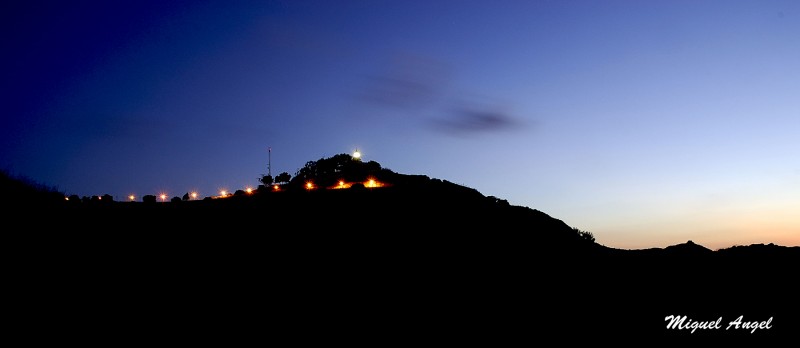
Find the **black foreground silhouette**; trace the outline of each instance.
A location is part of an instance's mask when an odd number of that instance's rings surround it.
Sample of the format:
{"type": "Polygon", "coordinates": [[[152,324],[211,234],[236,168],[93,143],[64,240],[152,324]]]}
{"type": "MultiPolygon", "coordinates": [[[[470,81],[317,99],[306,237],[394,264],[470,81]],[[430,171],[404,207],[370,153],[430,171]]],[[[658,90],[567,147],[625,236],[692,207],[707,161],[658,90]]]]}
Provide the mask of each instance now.
{"type": "Polygon", "coordinates": [[[92,343],[178,343],[201,342],[215,344],[318,342],[376,345],[470,343],[495,345],[540,343],[549,337],[565,343],[596,339],[643,343],[640,339],[693,341],[784,342],[799,332],[796,281],[800,247],[757,244],[713,251],[691,242],[662,249],[624,250],[598,245],[591,236],[537,210],[510,204],[506,201],[445,180],[395,173],[374,162],[365,163],[340,155],[310,163],[277,190],[267,185],[252,193],[214,199],[126,202],[96,199],[77,201],[3,177],[5,197],[22,197],[4,208],[8,221],[19,222],[5,229],[7,259],[6,297],[12,324],[7,328],[34,343],[43,340],[92,343]],[[686,316],[685,323],[721,320],[718,329],[667,328],[670,316],[686,316]],[[771,321],[757,330],[725,328],[741,315],[744,321],[771,321]]]}

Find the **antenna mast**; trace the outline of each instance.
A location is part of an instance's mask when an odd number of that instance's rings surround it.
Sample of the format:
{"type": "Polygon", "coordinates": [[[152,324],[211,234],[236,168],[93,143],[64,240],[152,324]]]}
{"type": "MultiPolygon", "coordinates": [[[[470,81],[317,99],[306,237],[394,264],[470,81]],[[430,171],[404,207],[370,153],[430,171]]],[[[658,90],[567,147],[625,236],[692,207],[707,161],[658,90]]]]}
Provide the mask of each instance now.
{"type": "Polygon", "coordinates": [[[271,177],[271,147],[268,147],[268,173],[267,175],[271,177]]]}

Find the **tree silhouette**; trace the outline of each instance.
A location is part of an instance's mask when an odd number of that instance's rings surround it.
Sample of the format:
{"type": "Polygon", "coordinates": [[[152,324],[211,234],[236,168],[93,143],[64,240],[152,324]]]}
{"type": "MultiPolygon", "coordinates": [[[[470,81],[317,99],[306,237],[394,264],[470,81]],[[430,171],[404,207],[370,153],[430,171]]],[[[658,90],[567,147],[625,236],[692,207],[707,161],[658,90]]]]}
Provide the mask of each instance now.
{"type": "Polygon", "coordinates": [[[272,176],[270,175],[263,175],[259,178],[259,182],[260,182],[266,186],[268,186],[272,185],[274,181],[272,176]]]}
{"type": "Polygon", "coordinates": [[[291,179],[291,175],[287,172],[283,172],[276,176],[275,178],[275,182],[280,183],[286,183],[290,182],[291,179]]]}

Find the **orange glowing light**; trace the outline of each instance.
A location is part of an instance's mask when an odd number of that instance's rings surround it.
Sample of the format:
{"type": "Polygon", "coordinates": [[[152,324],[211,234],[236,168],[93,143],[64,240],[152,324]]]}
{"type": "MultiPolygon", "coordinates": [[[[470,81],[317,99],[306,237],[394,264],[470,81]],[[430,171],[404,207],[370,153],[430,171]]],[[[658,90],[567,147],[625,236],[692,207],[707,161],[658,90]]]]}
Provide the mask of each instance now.
{"type": "Polygon", "coordinates": [[[165,201],[167,196],[165,195],[167,194],[161,194],[160,197],[162,200],[163,201],[165,201]]]}
{"type": "Polygon", "coordinates": [[[135,200],[135,196],[133,195],[129,195],[128,197],[130,201],[134,201],[135,200]]]}
{"type": "Polygon", "coordinates": [[[331,187],[333,189],[346,189],[351,187],[353,185],[350,183],[348,183],[343,180],[340,180],[336,185],[331,187]]]}
{"type": "Polygon", "coordinates": [[[246,189],[247,194],[252,194],[253,190],[253,189],[249,187],[247,188],[246,189]]]}
{"type": "Polygon", "coordinates": [[[196,199],[198,195],[197,192],[192,192],[191,195],[192,199],[196,199]]]}
{"type": "Polygon", "coordinates": [[[221,190],[220,193],[221,197],[225,197],[227,195],[227,191],[225,190],[221,190]]]}
{"type": "Polygon", "coordinates": [[[364,182],[364,186],[368,188],[373,188],[384,187],[384,183],[380,182],[373,178],[369,178],[368,181],[364,182]]]}
{"type": "Polygon", "coordinates": [[[306,185],[306,189],[309,190],[313,189],[314,187],[313,183],[311,182],[307,182],[306,185]]]}
{"type": "Polygon", "coordinates": [[[279,189],[280,189],[278,185],[274,185],[273,187],[274,191],[279,191],[279,189]]]}

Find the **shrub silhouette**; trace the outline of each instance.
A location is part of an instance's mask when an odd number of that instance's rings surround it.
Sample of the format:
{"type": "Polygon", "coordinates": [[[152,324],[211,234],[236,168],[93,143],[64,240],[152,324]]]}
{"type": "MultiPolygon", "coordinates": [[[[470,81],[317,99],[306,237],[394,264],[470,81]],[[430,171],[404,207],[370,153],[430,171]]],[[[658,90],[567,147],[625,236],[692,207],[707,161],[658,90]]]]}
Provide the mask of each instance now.
{"type": "Polygon", "coordinates": [[[593,243],[595,242],[595,238],[591,232],[581,230],[577,228],[573,228],[573,231],[575,231],[579,237],[583,240],[593,243]]]}

